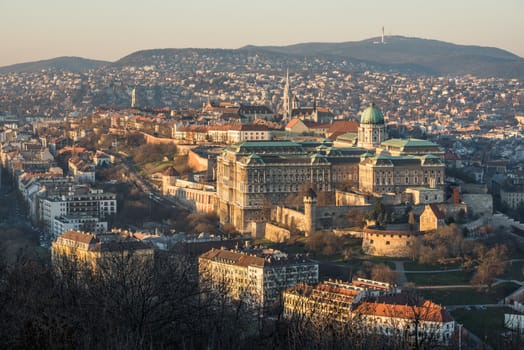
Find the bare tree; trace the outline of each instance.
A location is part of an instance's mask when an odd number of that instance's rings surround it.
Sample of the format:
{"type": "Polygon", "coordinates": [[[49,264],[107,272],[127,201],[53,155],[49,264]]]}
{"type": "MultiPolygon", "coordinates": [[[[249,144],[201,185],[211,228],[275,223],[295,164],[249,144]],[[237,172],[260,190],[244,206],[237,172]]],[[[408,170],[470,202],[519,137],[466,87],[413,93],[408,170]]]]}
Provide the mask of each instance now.
{"type": "Polygon", "coordinates": [[[398,273],[396,272],[387,265],[383,263],[379,263],[381,264],[374,265],[371,270],[371,279],[373,280],[386,282],[394,284],[397,281],[398,277],[398,273]]]}
{"type": "Polygon", "coordinates": [[[505,245],[497,245],[489,250],[481,249],[478,252],[478,265],[475,273],[472,279],[472,283],[477,284],[487,284],[489,285],[494,282],[495,278],[503,274],[507,267],[508,261],[507,256],[508,250],[505,245]]]}

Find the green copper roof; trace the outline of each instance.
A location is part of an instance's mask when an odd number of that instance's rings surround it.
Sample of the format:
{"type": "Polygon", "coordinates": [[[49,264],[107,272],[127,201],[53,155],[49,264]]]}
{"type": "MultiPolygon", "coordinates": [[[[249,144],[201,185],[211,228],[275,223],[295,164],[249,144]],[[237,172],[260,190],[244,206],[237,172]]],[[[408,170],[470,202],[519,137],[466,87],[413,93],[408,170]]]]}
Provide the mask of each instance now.
{"type": "Polygon", "coordinates": [[[369,107],[364,110],[361,115],[361,124],[384,124],[384,117],[381,111],[376,107],[374,103],[372,103],[369,107]]]}
{"type": "Polygon", "coordinates": [[[264,164],[264,163],[261,157],[253,153],[253,154],[250,155],[246,157],[245,163],[248,164],[264,164]]]}
{"type": "Polygon", "coordinates": [[[391,146],[399,148],[408,147],[438,147],[438,145],[437,144],[430,141],[412,138],[407,139],[403,139],[393,138],[395,139],[390,139],[385,141],[381,143],[381,145],[386,146],[391,146]]]}

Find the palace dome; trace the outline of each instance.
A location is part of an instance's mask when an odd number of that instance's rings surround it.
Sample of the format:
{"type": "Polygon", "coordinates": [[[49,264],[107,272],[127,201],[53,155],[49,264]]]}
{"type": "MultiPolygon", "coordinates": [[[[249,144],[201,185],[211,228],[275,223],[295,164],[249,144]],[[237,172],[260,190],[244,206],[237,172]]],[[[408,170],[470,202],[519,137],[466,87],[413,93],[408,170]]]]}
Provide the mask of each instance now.
{"type": "Polygon", "coordinates": [[[381,111],[376,107],[374,103],[371,103],[371,105],[363,111],[361,115],[361,119],[360,123],[363,124],[384,124],[384,117],[381,111]]]}

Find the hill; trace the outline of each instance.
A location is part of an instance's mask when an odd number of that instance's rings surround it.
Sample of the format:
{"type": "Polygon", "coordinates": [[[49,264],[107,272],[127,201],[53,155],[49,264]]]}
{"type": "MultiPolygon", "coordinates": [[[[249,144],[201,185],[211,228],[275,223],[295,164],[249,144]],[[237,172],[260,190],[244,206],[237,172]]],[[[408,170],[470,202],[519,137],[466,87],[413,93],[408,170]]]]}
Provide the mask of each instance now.
{"type": "Polygon", "coordinates": [[[373,38],[360,41],[336,43],[303,43],[285,46],[246,46],[239,49],[157,49],[138,51],[124,57],[112,63],[75,57],[63,57],[47,60],[12,65],[0,68],[0,73],[15,72],[32,72],[49,69],[83,72],[90,69],[104,68],[119,69],[125,66],[153,66],[164,69],[168,67],[172,71],[194,71],[199,69],[233,71],[255,70],[270,73],[284,67],[291,69],[302,69],[306,58],[312,62],[308,63],[308,70],[332,68],[336,70],[341,68],[363,70],[390,71],[407,74],[440,75],[454,76],[471,74],[481,77],[524,78],[524,59],[507,51],[491,47],[460,45],[434,40],[396,36],[387,36],[385,45],[380,43],[380,38],[373,38]],[[265,65],[249,66],[253,61],[253,56],[265,65]],[[312,63],[318,58],[322,58],[322,67],[312,63]]]}
{"type": "Polygon", "coordinates": [[[304,43],[286,46],[245,46],[241,50],[278,53],[291,55],[332,57],[363,61],[371,64],[382,65],[401,72],[415,72],[428,74],[449,75],[456,75],[473,74],[479,76],[514,77],[520,78],[524,77],[524,59],[507,51],[496,48],[453,44],[442,41],[398,36],[388,36],[385,44],[380,44],[380,38],[375,38],[354,42],[332,43],[304,43]]]}
{"type": "Polygon", "coordinates": [[[78,72],[84,72],[91,69],[96,69],[109,64],[109,62],[82,58],[78,57],[60,57],[52,59],[23,63],[0,67],[0,74],[3,74],[12,72],[16,73],[31,72],[37,72],[43,69],[50,69],[67,71],[78,72]]]}

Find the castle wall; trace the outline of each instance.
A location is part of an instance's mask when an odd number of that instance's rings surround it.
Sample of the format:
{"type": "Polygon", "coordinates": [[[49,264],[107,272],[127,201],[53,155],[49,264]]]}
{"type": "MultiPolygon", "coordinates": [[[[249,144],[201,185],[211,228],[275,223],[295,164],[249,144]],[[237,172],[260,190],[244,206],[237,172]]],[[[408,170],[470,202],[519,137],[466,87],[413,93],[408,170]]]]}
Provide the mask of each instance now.
{"type": "Polygon", "coordinates": [[[188,156],[187,165],[189,166],[197,172],[204,171],[208,170],[208,166],[209,166],[207,158],[200,157],[199,155],[191,150],[188,151],[188,156]]]}
{"type": "Polygon", "coordinates": [[[366,205],[370,204],[373,199],[373,197],[369,195],[357,194],[359,193],[346,192],[337,190],[335,193],[336,206],[357,206],[366,205]]]}
{"type": "MultiPolygon", "coordinates": [[[[316,229],[327,229],[348,227],[354,225],[355,223],[349,221],[348,215],[351,210],[359,210],[365,213],[372,207],[370,206],[315,206],[315,225],[316,229]]],[[[294,225],[294,228],[300,231],[307,231],[307,223],[306,216],[304,213],[288,208],[277,206],[271,210],[271,221],[279,225],[291,229],[294,225]]]]}
{"type": "Polygon", "coordinates": [[[148,144],[157,144],[155,145],[162,144],[177,144],[177,141],[173,139],[167,138],[162,138],[156,137],[147,133],[143,132],[140,133],[145,137],[147,145],[148,144]]]}
{"type": "Polygon", "coordinates": [[[285,228],[269,223],[265,223],[265,233],[264,238],[273,242],[281,243],[286,241],[290,238],[291,234],[289,230],[285,228]]]}
{"type": "Polygon", "coordinates": [[[302,231],[306,231],[307,227],[306,226],[306,221],[305,214],[301,212],[288,208],[280,206],[277,206],[272,209],[271,214],[271,220],[276,223],[286,227],[290,228],[294,226],[297,230],[302,231]]]}
{"type": "Polygon", "coordinates": [[[365,228],[363,234],[363,240],[362,247],[365,254],[376,256],[401,257],[410,257],[412,253],[412,247],[416,245],[420,239],[420,235],[415,232],[411,231],[378,230],[375,229],[365,228]]]}
{"type": "Polygon", "coordinates": [[[349,210],[353,208],[352,206],[322,206],[316,208],[316,222],[317,228],[322,229],[328,229],[340,227],[346,227],[350,225],[348,217],[349,210]]]}
{"type": "Polygon", "coordinates": [[[467,206],[467,212],[468,212],[474,215],[487,216],[491,216],[493,212],[493,199],[491,194],[462,194],[461,196],[463,201],[467,206]]]}

